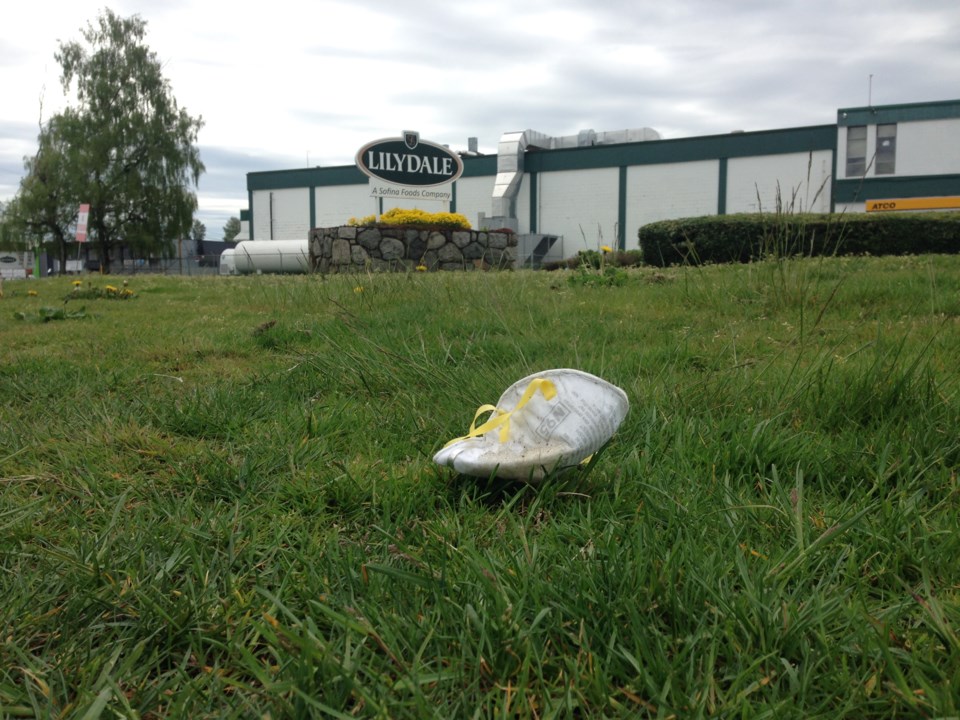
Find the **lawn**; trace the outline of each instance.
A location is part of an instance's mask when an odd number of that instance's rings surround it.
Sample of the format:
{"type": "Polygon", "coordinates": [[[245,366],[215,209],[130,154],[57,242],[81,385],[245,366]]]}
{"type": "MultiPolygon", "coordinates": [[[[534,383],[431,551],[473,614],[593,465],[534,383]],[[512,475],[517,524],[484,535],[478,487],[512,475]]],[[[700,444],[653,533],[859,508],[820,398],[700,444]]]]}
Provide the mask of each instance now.
{"type": "Polygon", "coordinates": [[[752,265],[632,269],[609,285],[600,274],[579,271],[319,276],[175,277],[83,277],[5,283],[0,319],[0,717],[311,717],[456,718],[721,717],[942,718],[960,715],[960,256],[770,260],[752,265]],[[531,485],[459,476],[431,461],[445,441],[465,433],[476,409],[531,372],[578,367],[625,389],[632,407],[619,431],[592,465],[531,485]]]}

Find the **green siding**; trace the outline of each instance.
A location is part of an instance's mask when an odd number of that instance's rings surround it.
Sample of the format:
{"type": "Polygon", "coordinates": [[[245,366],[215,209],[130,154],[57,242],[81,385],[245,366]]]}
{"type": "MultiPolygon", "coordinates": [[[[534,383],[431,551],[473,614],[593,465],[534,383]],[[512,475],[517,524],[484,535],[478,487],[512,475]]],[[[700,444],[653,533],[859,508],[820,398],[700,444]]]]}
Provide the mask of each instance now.
{"type": "MultiPolygon", "coordinates": [[[[252,172],[247,174],[247,191],[277,190],[309,187],[318,188],[334,186],[367,184],[369,178],[354,165],[322,167],[285,170],[252,172]]],[[[496,174],[496,156],[484,156],[477,158],[464,158],[464,171],[462,177],[476,177],[496,174]]]]}
{"type": "Polygon", "coordinates": [[[842,108],[838,110],[838,126],[850,126],[919,121],[960,118],[960,100],[890,105],[870,107],[842,108]]]}
{"type": "Polygon", "coordinates": [[[902,177],[872,178],[836,181],[834,188],[834,200],[838,203],[864,202],[867,200],[897,198],[960,195],[960,174],[947,175],[902,177]]]}
{"type": "Polygon", "coordinates": [[[323,168],[312,168],[288,170],[253,172],[247,174],[247,187],[249,191],[277,190],[308,187],[319,187],[358,184],[366,184],[369,178],[354,165],[323,168]]]}
{"type": "MultiPolygon", "coordinates": [[[[528,151],[524,157],[525,171],[529,173],[619,167],[768,155],[836,149],[836,125],[825,125],[790,129],[641,142],[546,151],[528,151]]],[[[249,191],[276,190],[303,187],[320,187],[366,183],[368,179],[355,165],[333,167],[253,172],[247,174],[247,187],[249,191]]],[[[497,156],[491,155],[464,159],[463,178],[495,176],[497,171],[497,156]]]]}
{"type": "Polygon", "coordinates": [[[472,157],[462,157],[464,168],[461,177],[478,177],[483,176],[496,175],[497,169],[497,156],[491,154],[490,156],[472,157]]]}
{"type": "Polygon", "coordinates": [[[596,146],[546,151],[528,151],[523,161],[527,171],[558,171],[683,162],[792,153],[834,149],[836,144],[836,125],[827,125],[791,129],[665,140],[660,140],[604,146],[596,146]]]}

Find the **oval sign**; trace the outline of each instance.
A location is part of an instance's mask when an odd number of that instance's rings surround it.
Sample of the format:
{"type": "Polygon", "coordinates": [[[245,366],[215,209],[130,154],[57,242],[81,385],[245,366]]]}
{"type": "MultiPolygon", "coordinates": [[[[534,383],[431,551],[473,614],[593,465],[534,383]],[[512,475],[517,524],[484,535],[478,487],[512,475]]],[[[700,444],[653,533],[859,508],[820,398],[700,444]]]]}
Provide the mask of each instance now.
{"type": "Polygon", "coordinates": [[[399,185],[426,187],[447,184],[459,178],[463,171],[463,163],[459,156],[443,146],[427,141],[420,140],[417,133],[405,131],[403,137],[380,139],[364,145],[356,154],[356,163],[359,169],[370,177],[399,185]]]}

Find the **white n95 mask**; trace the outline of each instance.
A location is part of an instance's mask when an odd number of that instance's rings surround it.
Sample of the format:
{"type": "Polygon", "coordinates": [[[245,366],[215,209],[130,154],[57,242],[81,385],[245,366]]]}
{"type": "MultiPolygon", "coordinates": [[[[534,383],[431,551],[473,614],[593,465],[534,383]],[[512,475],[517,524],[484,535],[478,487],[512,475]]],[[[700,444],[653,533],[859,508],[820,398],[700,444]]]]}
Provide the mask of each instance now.
{"type": "Polygon", "coordinates": [[[578,465],[599,450],[613,435],[627,414],[629,402],[623,390],[591,374],[571,369],[553,369],[531,375],[516,382],[503,393],[496,405],[484,405],[477,411],[468,434],[450,441],[433,458],[437,464],[450,467],[464,475],[525,480],[541,480],[546,474],[578,465]],[[491,413],[487,420],[478,425],[478,420],[486,413],[491,413]]]}

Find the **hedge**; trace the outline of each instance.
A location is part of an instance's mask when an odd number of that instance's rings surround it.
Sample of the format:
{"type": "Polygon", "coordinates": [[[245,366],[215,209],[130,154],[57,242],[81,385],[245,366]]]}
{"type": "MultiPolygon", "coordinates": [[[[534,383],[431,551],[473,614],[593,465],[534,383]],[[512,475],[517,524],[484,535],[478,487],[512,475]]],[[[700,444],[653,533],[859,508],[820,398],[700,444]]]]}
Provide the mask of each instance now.
{"type": "Polygon", "coordinates": [[[770,257],[783,257],[797,255],[850,254],[890,255],[960,252],[960,212],[902,214],[741,214],[695,217],[655,222],[641,227],[638,233],[640,247],[646,264],[660,266],[684,263],[690,264],[744,262],[770,257]]]}

